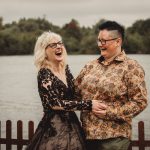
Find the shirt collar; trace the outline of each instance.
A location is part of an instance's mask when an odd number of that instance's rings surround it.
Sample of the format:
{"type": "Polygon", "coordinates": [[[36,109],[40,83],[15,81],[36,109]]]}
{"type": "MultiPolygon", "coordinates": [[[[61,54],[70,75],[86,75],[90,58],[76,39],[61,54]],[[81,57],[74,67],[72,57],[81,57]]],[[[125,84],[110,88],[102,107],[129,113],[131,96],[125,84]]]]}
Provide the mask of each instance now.
{"type": "MultiPolygon", "coordinates": [[[[116,56],[113,61],[123,62],[126,58],[126,54],[124,50],[123,50],[119,53],[120,54],[116,56]]],[[[104,63],[102,62],[106,59],[102,56],[101,55],[98,59],[99,63],[104,63]]]]}

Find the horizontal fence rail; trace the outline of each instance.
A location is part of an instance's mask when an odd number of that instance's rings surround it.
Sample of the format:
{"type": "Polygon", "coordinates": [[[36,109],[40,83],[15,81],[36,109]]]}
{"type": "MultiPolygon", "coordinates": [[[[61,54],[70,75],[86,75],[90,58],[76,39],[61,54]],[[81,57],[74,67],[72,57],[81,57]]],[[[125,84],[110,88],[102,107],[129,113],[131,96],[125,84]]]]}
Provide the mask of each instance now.
{"type": "MultiPolygon", "coordinates": [[[[34,123],[33,121],[29,121],[28,124],[28,139],[23,139],[23,122],[21,120],[17,121],[17,138],[15,139],[12,138],[12,122],[9,120],[7,120],[6,123],[6,138],[2,138],[1,135],[1,121],[0,124],[0,150],[1,150],[1,144],[5,144],[6,146],[6,150],[11,150],[12,146],[12,145],[16,145],[17,146],[17,150],[22,150],[23,146],[28,144],[32,137],[34,133],[34,123]]],[[[132,140],[128,150],[132,150],[133,147],[138,147],[139,150],[145,150],[146,147],[149,147],[150,149],[150,140],[145,140],[144,131],[144,122],[142,121],[141,120],[138,124],[138,140],[132,140]]],[[[150,128],[149,131],[150,133],[150,128]]]]}

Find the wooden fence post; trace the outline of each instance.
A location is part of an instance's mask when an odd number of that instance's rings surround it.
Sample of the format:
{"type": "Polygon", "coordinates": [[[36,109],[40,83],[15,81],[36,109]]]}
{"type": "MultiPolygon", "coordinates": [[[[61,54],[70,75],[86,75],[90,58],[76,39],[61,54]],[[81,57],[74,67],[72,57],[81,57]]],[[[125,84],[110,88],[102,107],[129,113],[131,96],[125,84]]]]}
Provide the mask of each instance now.
{"type": "Polygon", "coordinates": [[[17,150],[22,150],[23,144],[22,146],[23,142],[22,144],[23,136],[23,130],[22,121],[20,120],[18,121],[17,122],[17,139],[18,141],[17,146],[17,150]]]}
{"type": "Polygon", "coordinates": [[[6,146],[6,150],[11,150],[11,140],[12,134],[11,130],[12,128],[12,124],[10,120],[7,120],[6,123],[6,138],[7,142],[6,146]]]}
{"type": "Polygon", "coordinates": [[[138,124],[138,138],[139,146],[139,150],[144,150],[145,148],[145,143],[144,130],[144,122],[140,121],[138,124]]]}
{"type": "MultiPolygon", "coordinates": [[[[0,122],[0,140],[1,138],[1,120],[0,122]]],[[[0,145],[0,150],[1,150],[1,143],[0,145]]]]}
{"type": "Polygon", "coordinates": [[[33,121],[29,121],[28,126],[28,137],[30,141],[33,136],[34,132],[34,122],[33,121]]]}

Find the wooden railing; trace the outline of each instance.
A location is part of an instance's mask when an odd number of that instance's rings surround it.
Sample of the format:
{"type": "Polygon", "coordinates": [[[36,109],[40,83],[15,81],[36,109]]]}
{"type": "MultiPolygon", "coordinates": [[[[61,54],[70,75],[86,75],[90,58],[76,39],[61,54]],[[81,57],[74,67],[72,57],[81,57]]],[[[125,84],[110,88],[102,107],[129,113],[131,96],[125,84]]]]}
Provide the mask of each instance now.
{"type": "MultiPolygon", "coordinates": [[[[1,135],[1,131],[0,134],[0,150],[1,150],[1,144],[5,144],[6,146],[6,150],[11,150],[12,146],[13,145],[17,145],[17,150],[22,150],[23,146],[28,144],[30,139],[31,139],[34,133],[34,123],[33,121],[29,121],[28,126],[28,139],[23,139],[23,122],[21,120],[17,121],[17,138],[15,139],[12,138],[12,122],[9,120],[7,120],[6,123],[6,138],[2,138],[1,135]]],[[[150,140],[145,140],[144,131],[144,122],[140,121],[138,124],[138,140],[132,140],[130,146],[128,150],[132,150],[133,147],[138,147],[139,149],[140,150],[145,150],[145,147],[149,147],[150,149],[150,140]]],[[[0,132],[1,130],[1,121],[0,123],[0,132]]],[[[150,133],[150,128],[149,131],[150,133]]]]}
{"type": "MultiPolygon", "coordinates": [[[[22,148],[23,146],[28,144],[30,139],[31,139],[34,133],[34,123],[33,121],[29,121],[28,126],[28,139],[23,139],[23,122],[21,120],[17,121],[17,138],[15,139],[12,138],[12,122],[9,120],[7,120],[6,123],[6,138],[2,138],[0,135],[0,150],[1,148],[1,144],[5,144],[6,146],[6,150],[11,150],[12,146],[13,145],[17,145],[17,150],[22,150],[22,148]]],[[[1,121],[0,123],[0,132],[1,130],[1,121]]],[[[1,132],[0,134],[1,136],[1,132]]]]}

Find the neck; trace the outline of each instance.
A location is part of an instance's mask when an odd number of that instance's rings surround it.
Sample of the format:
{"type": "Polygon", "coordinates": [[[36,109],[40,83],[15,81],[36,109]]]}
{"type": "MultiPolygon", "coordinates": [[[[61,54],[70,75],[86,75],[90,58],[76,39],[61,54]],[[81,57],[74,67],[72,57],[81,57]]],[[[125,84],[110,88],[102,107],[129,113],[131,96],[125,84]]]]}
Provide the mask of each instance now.
{"type": "Polygon", "coordinates": [[[67,83],[66,74],[65,70],[65,66],[61,63],[60,62],[58,63],[51,63],[51,68],[50,68],[54,75],[60,80],[67,86],[68,86],[67,83]]]}
{"type": "Polygon", "coordinates": [[[111,57],[109,58],[105,58],[106,61],[109,62],[113,61],[115,57],[119,55],[121,51],[121,49],[117,49],[116,53],[111,57]]]}
{"type": "Polygon", "coordinates": [[[53,63],[51,63],[51,68],[53,72],[61,73],[64,72],[65,68],[64,68],[62,63],[60,62],[55,63],[57,62],[53,63]]]}

